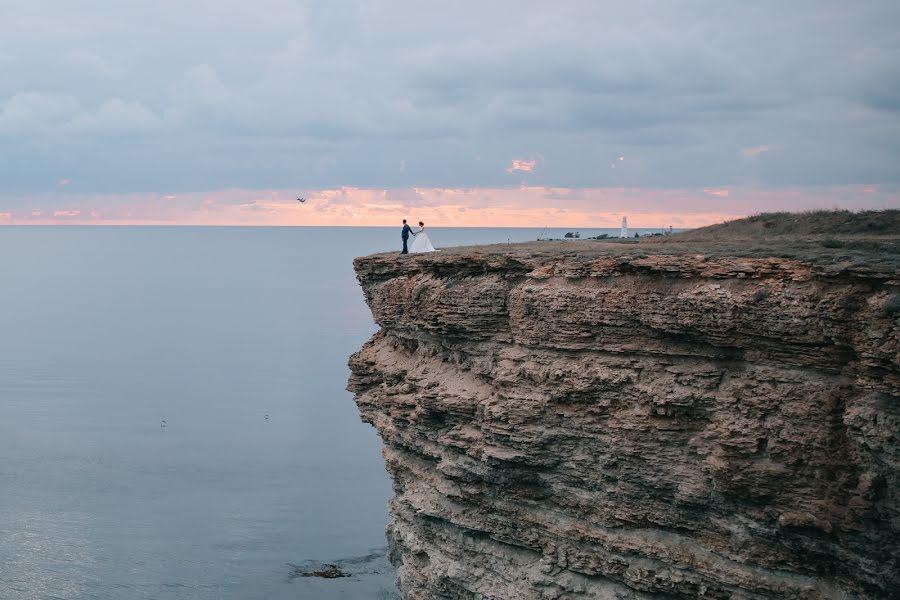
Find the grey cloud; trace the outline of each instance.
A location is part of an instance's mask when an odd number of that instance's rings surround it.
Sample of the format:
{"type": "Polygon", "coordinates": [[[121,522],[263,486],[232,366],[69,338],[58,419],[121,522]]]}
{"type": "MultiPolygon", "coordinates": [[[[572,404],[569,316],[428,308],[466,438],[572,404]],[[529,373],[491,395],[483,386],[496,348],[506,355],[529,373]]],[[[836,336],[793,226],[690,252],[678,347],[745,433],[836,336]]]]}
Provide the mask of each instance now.
{"type": "Polygon", "coordinates": [[[0,194],[47,191],[62,177],[71,177],[79,192],[194,190],[223,188],[350,185],[386,187],[510,185],[524,178],[535,184],[574,186],[713,186],[739,183],[821,185],[897,182],[900,159],[900,9],[894,0],[724,3],[713,0],[677,2],[575,0],[563,3],[519,1],[437,3],[406,0],[383,3],[348,0],[302,4],[285,0],[118,3],[92,0],[70,3],[37,0],[27,3],[3,3],[0,18],[0,194]],[[510,175],[504,171],[512,158],[545,156],[535,173],[510,175]],[[741,149],[763,145],[783,148],[749,161],[741,149]],[[630,159],[614,170],[608,164],[621,153],[630,159]]]}
{"type": "Polygon", "coordinates": [[[31,92],[18,92],[0,105],[0,136],[17,137],[45,133],[57,126],[68,122],[79,112],[79,103],[73,96],[52,96],[31,92]]]}
{"type": "Polygon", "coordinates": [[[106,101],[95,111],[82,113],[65,125],[66,129],[80,135],[94,135],[101,136],[105,134],[123,135],[130,134],[140,134],[155,131],[161,126],[160,118],[139,102],[125,101],[119,98],[113,98],[106,101]]]}

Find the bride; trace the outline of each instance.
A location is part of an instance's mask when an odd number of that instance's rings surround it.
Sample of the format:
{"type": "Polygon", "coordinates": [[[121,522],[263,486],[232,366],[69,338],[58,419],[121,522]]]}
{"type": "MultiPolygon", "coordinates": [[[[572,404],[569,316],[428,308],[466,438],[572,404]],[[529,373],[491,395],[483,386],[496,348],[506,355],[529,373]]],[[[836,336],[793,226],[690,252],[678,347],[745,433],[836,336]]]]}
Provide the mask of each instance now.
{"type": "Polygon", "coordinates": [[[420,220],[418,230],[413,232],[414,238],[409,249],[409,253],[415,253],[434,252],[435,249],[424,230],[424,223],[420,220]]]}

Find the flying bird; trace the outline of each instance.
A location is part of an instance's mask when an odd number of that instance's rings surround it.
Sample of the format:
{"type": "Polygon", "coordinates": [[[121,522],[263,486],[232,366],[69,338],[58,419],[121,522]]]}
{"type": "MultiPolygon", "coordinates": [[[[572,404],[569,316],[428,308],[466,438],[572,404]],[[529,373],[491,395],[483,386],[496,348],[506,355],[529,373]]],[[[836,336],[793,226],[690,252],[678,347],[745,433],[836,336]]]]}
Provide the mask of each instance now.
{"type": "Polygon", "coordinates": [[[306,198],[304,197],[299,197],[301,198],[297,198],[297,201],[301,203],[305,203],[306,202],[306,198]]]}

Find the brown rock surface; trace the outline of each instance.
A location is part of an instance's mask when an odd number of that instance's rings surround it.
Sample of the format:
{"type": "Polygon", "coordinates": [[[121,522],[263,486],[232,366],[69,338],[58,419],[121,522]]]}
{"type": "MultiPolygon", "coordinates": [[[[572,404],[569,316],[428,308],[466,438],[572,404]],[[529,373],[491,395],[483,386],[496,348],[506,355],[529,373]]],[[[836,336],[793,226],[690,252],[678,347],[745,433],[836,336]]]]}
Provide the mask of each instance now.
{"type": "Polygon", "coordinates": [[[897,271],[779,258],[697,254],[654,254],[614,244],[573,243],[460,249],[412,257],[377,255],[356,260],[357,274],[380,331],[351,360],[351,386],[363,419],[375,426],[383,440],[386,465],[395,485],[389,536],[402,590],[410,599],[681,598],[889,598],[900,591],[900,318],[889,306],[900,289],[897,271]]]}

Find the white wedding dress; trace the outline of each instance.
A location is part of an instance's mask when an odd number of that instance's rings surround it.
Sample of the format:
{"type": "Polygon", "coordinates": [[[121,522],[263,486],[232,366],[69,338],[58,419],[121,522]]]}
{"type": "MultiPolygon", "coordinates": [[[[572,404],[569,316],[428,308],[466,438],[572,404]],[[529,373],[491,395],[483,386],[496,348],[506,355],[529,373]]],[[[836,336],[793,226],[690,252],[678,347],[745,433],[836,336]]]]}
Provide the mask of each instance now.
{"type": "Polygon", "coordinates": [[[435,249],[427,235],[424,231],[424,227],[420,227],[415,233],[411,246],[409,248],[409,253],[417,253],[434,252],[435,249]]]}

